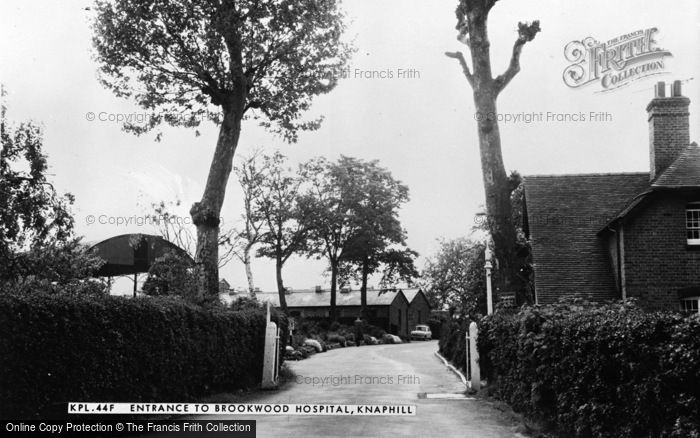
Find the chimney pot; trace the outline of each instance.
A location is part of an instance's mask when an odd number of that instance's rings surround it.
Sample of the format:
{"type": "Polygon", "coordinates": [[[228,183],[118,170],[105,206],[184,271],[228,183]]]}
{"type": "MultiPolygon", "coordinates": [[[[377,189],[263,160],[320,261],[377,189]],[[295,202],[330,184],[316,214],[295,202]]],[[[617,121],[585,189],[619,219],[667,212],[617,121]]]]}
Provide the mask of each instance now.
{"type": "Polygon", "coordinates": [[[658,81],[655,87],[655,97],[665,97],[665,82],[663,81],[658,81]]]}
{"type": "Polygon", "coordinates": [[[680,80],[676,80],[673,83],[672,97],[679,97],[682,95],[681,92],[681,82],[680,80]]]}

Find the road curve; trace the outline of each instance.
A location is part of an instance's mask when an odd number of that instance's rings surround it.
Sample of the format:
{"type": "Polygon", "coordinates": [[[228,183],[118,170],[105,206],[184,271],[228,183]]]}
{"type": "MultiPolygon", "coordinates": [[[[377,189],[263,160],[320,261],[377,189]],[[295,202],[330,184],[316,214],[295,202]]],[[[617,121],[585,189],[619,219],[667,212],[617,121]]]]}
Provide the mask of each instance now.
{"type": "Polygon", "coordinates": [[[437,341],[406,344],[352,347],[322,353],[302,361],[288,363],[296,376],[279,390],[258,392],[247,399],[245,403],[268,403],[391,404],[416,405],[416,416],[286,416],[282,415],[205,417],[209,419],[257,419],[257,437],[264,437],[446,437],[468,437],[481,438],[522,436],[514,432],[516,426],[497,410],[479,399],[446,400],[423,398],[418,394],[464,393],[465,388],[460,379],[447,369],[434,353],[437,349],[437,341]]]}

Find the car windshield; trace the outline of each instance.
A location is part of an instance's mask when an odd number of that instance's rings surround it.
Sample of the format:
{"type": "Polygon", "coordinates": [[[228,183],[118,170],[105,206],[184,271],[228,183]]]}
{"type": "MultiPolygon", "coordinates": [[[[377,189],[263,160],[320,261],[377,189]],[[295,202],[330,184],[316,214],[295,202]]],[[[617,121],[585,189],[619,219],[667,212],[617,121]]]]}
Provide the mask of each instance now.
{"type": "Polygon", "coordinates": [[[416,329],[416,331],[428,331],[428,327],[426,326],[417,326],[416,329]]]}

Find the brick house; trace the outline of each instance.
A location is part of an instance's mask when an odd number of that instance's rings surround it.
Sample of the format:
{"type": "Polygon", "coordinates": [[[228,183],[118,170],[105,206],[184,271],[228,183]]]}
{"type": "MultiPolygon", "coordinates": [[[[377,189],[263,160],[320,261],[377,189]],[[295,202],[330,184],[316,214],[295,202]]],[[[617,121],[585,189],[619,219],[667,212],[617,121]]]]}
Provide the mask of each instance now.
{"type": "Polygon", "coordinates": [[[563,296],[576,296],[598,301],[634,297],[647,309],[678,309],[697,312],[700,300],[700,148],[689,140],[689,99],[681,95],[681,83],[675,81],[667,97],[665,83],[659,82],[655,88],[655,96],[648,105],[650,172],[634,173],[528,176],[524,178],[524,230],[531,241],[535,275],[536,302],[543,304],[553,303],[563,296]]]}

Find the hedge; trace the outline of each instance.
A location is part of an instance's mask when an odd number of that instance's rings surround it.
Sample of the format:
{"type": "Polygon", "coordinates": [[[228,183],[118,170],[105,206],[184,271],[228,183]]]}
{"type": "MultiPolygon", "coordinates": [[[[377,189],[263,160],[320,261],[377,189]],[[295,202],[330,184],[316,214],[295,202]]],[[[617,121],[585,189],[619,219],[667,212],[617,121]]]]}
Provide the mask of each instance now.
{"type": "MultiPolygon", "coordinates": [[[[191,401],[200,396],[254,386],[261,381],[262,370],[265,317],[261,307],[237,311],[222,308],[206,309],[171,298],[139,298],[79,296],[64,294],[33,293],[29,294],[0,294],[0,419],[42,419],[62,414],[68,401],[156,402],[191,401]]],[[[287,322],[281,320],[284,331],[287,322]]]]}
{"type": "Polygon", "coordinates": [[[632,304],[611,304],[602,306],[561,305],[523,308],[516,314],[499,312],[481,319],[478,345],[482,375],[495,385],[496,395],[506,401],[514,408],[560,436],[585,437],[700,437],[700,318],[671,313],[646,313],[632,304]]]}
{"type": "Polygon", "coordinates": [[[468,330],[468,325],[470,321],[466,319],[460,320],[450,320],[442,324],[440,339],[438,343],[440,354],[457,367],[466,372],[466,359],[467,355],[465,338],[468,330]]]}

